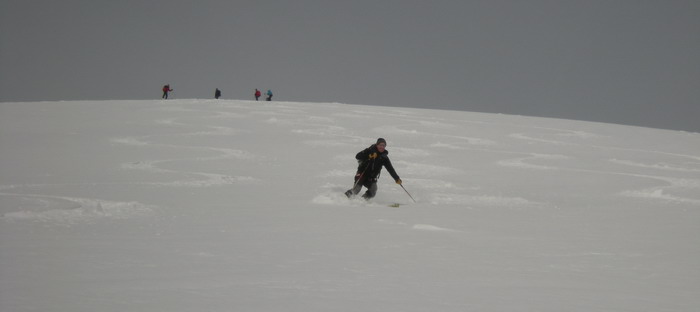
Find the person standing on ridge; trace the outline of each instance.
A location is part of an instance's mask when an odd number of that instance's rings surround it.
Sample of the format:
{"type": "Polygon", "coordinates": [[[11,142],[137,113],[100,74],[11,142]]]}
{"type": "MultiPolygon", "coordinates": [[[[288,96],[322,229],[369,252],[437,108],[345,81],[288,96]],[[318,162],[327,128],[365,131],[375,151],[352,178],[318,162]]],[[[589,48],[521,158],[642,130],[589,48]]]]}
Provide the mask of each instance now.
{"type": "Polygon", "coordinates": [[[169,84],[166,84],[162,89],[163,93],[162,98],[164,99],[168,99],[169,92],[173,91],[173,89],[171,89],[169,84]]]}
{"type": "Polygon", "coordinates": [[[266,94],[267,94],[266,102],[267,101],[271,101],[273,94],[271,90],[269,89],[268,89],[266,94]]]}
{"type": "Polygon", "coordinates": [[[366,192],[362,196],[366,201],[372,198],[376,195],[377,189],[377,181],[384,166],[397,184],[401,185],[402,181],[394,169],[388,156],[388,152],[386,149],[386,140],[382,138],[378,138],[376,143],[356,154],[356,158],[359,164],[354,179],[355,183],[353,188],[344,193],[349,198],[356,196],[361,190],[363,186],[367,188],[366,192]]]}
{"type": "Polygon", "coordinates": [[[220,90],[217,88],[216,87],[215,94],[215,98],[218,99],[220,98],[222,94],[220,90]]]}
{"type": "Polygon", "coordinates": [[[261,96],[261,91],[256,88],[255,90],[254,97],[255,95],[255,100],[258,101],[260,96],[261,96]]]}

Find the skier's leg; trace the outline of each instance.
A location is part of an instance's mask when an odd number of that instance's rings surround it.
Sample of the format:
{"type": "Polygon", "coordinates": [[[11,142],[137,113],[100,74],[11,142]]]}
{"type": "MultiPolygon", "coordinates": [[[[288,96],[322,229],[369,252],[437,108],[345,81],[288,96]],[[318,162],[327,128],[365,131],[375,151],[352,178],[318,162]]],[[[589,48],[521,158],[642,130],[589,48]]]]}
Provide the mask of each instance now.
{"type": "Polygon", "coordinates": [[[375,181],[371,181],[369,185],[366,185],[367,189],[367,190],[363,195],[362,197],[367,200],[368,200],[374,197],[376,194],[378,188],[377,186],[377,182],[375,181]]]}
{"type": "Polygon", "coordinates": [[[353,187],[353,188],[345,192],[345,195],[348,197],[354,196],[358,194],[361,191],[363,184],[360,180],[360,182],[357,181],[360,176],[359,174],[355,176],[355,183],[353,187]]]}
{"type": "Polygon", "coordinates": [[[349,198],[354,196],[358,194],[361,190],[362,186],[363,185],[359,184],[353,187],[353,188],[346,191],[345,194],[349,198]]]}

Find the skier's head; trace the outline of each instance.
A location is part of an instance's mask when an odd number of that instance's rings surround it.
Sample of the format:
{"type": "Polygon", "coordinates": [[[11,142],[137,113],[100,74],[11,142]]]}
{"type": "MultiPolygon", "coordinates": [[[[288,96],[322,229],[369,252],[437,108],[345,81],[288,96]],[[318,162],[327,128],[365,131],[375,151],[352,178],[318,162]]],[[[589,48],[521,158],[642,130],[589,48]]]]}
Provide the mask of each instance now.
{"type": "Polygon", "coordinates": [[[376,144],[377,150],[380,152],[384,152],[386,145],[387,144],[385,139],[383,138],[378,138],[376,144]]]}

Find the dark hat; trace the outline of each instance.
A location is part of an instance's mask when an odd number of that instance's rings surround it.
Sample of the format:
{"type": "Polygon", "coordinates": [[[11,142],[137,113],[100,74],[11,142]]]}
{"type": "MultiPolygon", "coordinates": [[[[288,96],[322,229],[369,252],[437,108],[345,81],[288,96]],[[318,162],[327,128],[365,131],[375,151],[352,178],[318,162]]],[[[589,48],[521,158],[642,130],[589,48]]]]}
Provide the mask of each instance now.
{"type": "Polygon", "coordinates": [[[383,138],[378,138],[376,144],[384,143],[386,145],[387,143],[385,139],[383,138]]]}

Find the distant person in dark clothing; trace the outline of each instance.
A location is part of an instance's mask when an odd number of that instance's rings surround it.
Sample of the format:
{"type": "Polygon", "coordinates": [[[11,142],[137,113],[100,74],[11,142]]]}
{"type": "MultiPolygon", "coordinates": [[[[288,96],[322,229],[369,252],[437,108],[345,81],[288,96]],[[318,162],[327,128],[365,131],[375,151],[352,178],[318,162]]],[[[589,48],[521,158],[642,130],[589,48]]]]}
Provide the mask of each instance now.
{"type": "Polygon", "coordinates": [[[260,96],[261,96],[261,91],[256,88],[255,91],[254,95],[256,100],[257,101],[258,101],[260,96]]]}
{"type": "Polygon", "coordinates": [[[215,92],[215,98],[218,99],[220,98],[222,94],[220,90],[217,88],[215,92]]]}
{"type": "Polygon", "coordinates": [[[267,94],[266,92],[267,96],[266,101],[271,101],[273,95],[272,91],[268,89],[267,94]]]}
{"type": "Polygon", "coordinates": [[[162,98],[164,99],[168,99],[169,92],[173,91],[174,90],[170,88],[169,84],[166,84],[162,89],[163,93],[162,98]]]}

